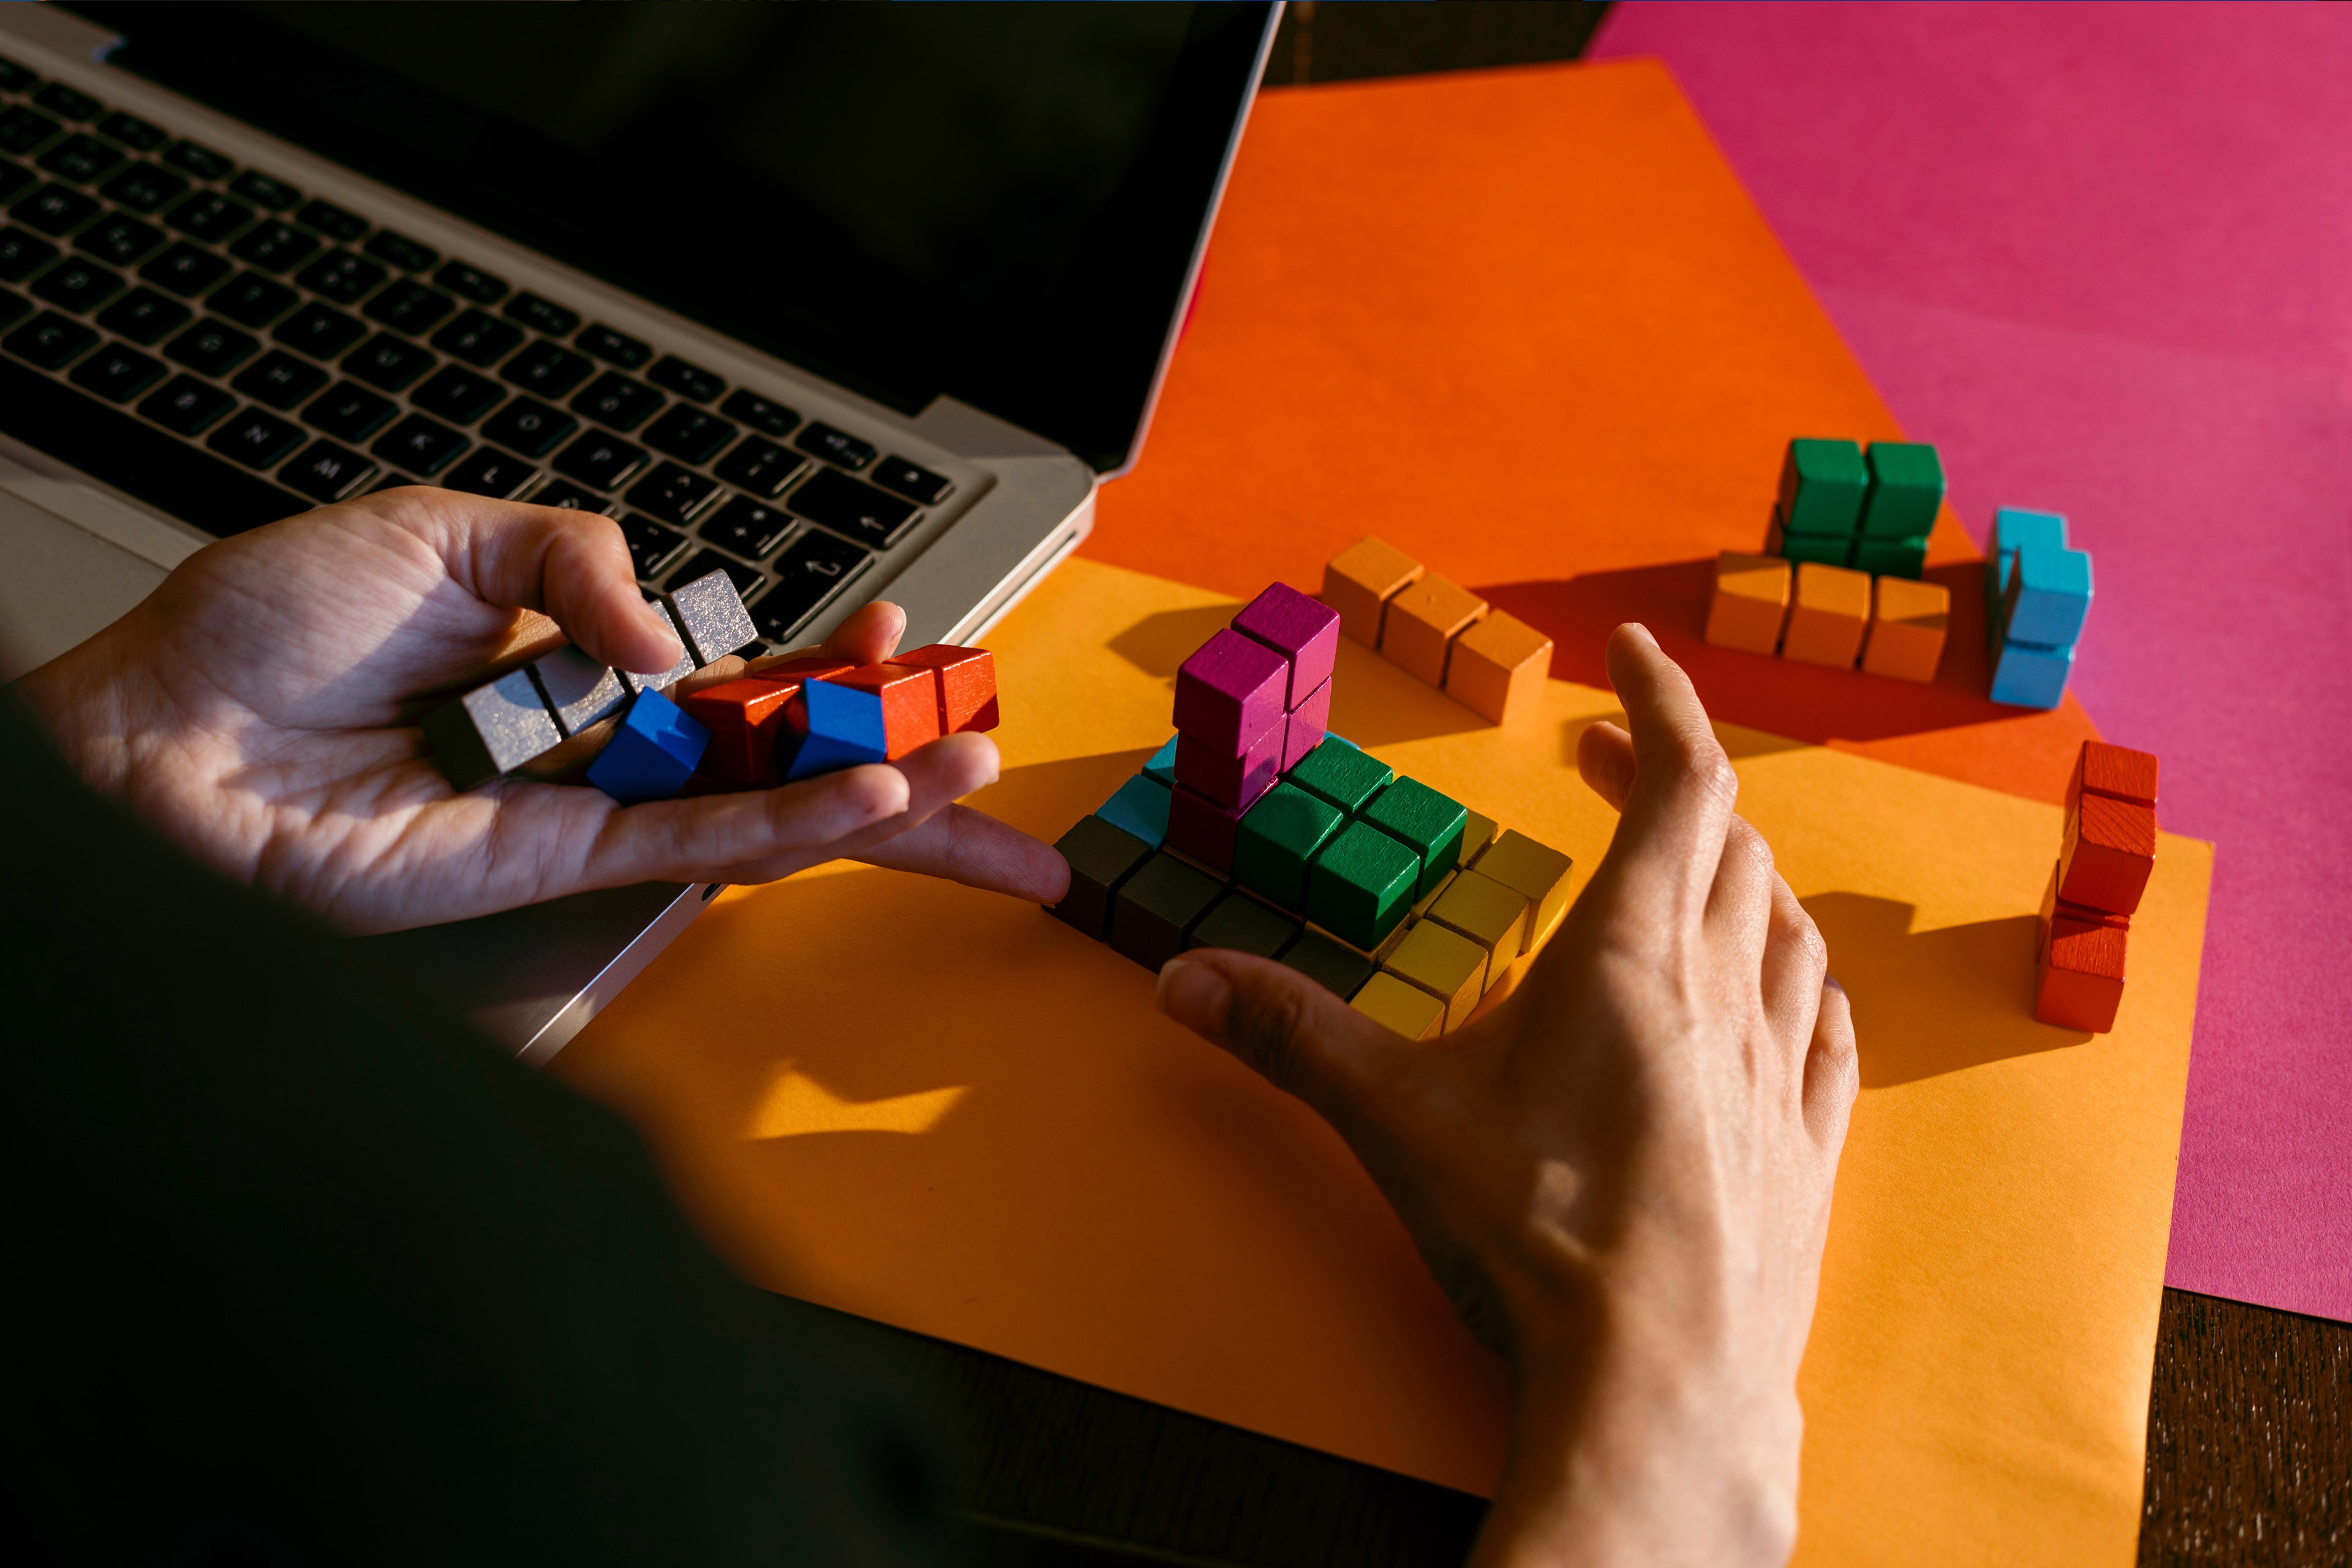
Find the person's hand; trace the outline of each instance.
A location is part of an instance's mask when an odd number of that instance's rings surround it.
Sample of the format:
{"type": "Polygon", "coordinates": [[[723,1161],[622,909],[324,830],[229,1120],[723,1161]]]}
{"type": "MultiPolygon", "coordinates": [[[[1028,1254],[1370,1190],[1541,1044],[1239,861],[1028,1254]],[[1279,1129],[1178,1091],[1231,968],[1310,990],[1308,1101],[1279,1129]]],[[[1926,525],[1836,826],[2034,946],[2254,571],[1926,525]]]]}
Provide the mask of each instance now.
{"type": "MultiPolygon", "coordinates": [[[[424,712],[493,673],[570,639],[600,662],[641,672],[668,669],[681,653],[667,618],[642,598],[619,526],[599,516],[414,488],[380,492],[230,538],[199,551],[122,620],[18,681],[18,689],[86,779],[127,803],[201,859],[358,931],[385,931],[482,914],[574,892],[650,880],[760,882],[842,856],[942,876],[1045,902],[1066,891],[1067,867],[1051,847],[953,801],[996,778],[999,754],[984,734],[949,735],[893,764],[863,766],[784,787],[620,807],[597,790],[511,776],[458,795],[430,759],[416,722],[424,712]]],[[[849,616],[824,651],[854,663],[876,662],[894,650],[905,616],[879,602],[849,616]]],[[[730,658],[697,679],[725,679],[744,667],[730,658]]]]}
{"type": "Polygon", "coordinates": [[[1475,1563],[1735,1563],[1783,1562],[1793,1545],[1801,1417],[1794,1385],[1814,1306],[1833,1174],[1859,1078],[1845,994],[1825,977],[1825,947],[1756,832],[1732,812],[1737,780],[1688,681],[1643,628],[1624,626],[1611,640],[1608,667],[1632,726],[1592,725],[1578,745],[1582,776],[1623,814],[1610,851],[1516,993],[1486,1016],[1434,1044],[1408,1043],[1283,965],[1237,953],[1196,950],[1170,962],[1160,979],[1160,1005],[1318,1110],[1347,1140],[1394,1205],[1467,1324],[1512,1360],[1516,1396],[1510,1458],[1475,1563]]]}

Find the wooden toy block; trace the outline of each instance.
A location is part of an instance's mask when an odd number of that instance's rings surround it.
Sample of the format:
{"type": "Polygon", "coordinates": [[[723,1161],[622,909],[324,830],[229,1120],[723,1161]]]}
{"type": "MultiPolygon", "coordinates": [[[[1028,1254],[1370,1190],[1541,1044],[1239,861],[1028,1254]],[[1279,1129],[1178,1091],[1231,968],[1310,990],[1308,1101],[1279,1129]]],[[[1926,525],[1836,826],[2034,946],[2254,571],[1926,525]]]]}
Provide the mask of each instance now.
{"type": "Polygon", "coordinates": [[[1790,562],[1776,555],[1759,556],[1727,551],[1719,554],[1705,635],[1707,644],[1769,656],[1778,650],[1791,596],[1792,571],[1790,562]]]}
{"type": "Polygon", "coordinates": [[[1467,811],[1458,863],[1465,866],[1471,865],[1494,838],[1497,830],[1496,822],[1475,811],[1467,811]]]}
{"type": "Polygon", "coordinates": [[[1784,458],[1778,495],[1778,510],[1792,531],[1805,534],[1851,536],[1857,531],[1871,476],[1859,444],[1843,439],[1797,438],[1790,441],[1784,458]]]}
{"type": "Polygon", "coordinates": [[[1219,804],[1180,784],[1171,793],[1168,834],[1164,847],[1181,852],[1222,875],[1231,876],[1243,810],[1219,804]]]}
{"type": "Polygon", "coordinates": [[[1154,853],[1150,846],[1097,816],[1088,816],[1074,826],[1055,846],[1070,868],[1070,887],[1063,900],[1045,910],[1098,942],[1106,938],[1113,899],[1118,887],[1154,853]]]}
{"type": "Polygon", "coordinates": [[[1343,941],[1366,951],[1375,950],[1403,919],[1413,898],[1420,868],[1419,858],[1402,843],[1364,822],[1350,822],[1331,837],[1312,862],[1308,876],[1307,911],[1310,919],[1343,941]]]}
{"type": "Polygon", "coordinates": [[[1319,598],[1339,615],[1343,634],[1370,648],[1381,647],[1385,610],[1389,601],[1423,574],[1421,563],[1376,538],[1366,537],[1326,563],[1319,598]]]}
{"type": "Polygon", "coordinates": [[[709,732],[657,690],[637,693],[610,739],[586,773],[586,781],[623,805],[676,798],[695,772],[709,742],[709,732]]]}
{"type": "Polygon", "coordinates": [[[1861,538],[1857,540],[1850,563],[1854,569],[1873,574],[1916,580],[1923,574],[1928,537],[1922,535],[1907,539],[1861,538]]]}
{"type": "Polygon", "coordinates": [[[1988,647],[1997,654],[2007,635],[2001,609],[2017,552],[2030,543],[2061,550],[2067,547],[2067,521],[2063,514],[2005,506],[1996,510],[1987,545],[1985,581],[1988,647]]]}
{"type": "Polygon", "coordinates": [[[1288,782],[1276,784],[1246,813],[1239,826],[1232,864],[1234,876],[1244,886],[1288,909],[1305,909],[1308,868],[1318,851],[1345,824],[1345,816],[1333,805],[1288,782]]]}
{"type": "Polygon", "coordinates": [[[1926,444],[1874,442],[1864,456],[1871,477],[1858,531],[1865,537],[1906,539],[1930,534],[1945,492],[1945,479],[1935,447],[1926,444]]]}
{"type": "Polygon", "coordinates": [[[2047,881],[2040,912],[2045,932],[2048,922],[2054,918],[2062,917],[2094,925],[2110,925],[2121,930],[2129,930],[2130,915],[2103,910],[2085,905],[2072,902],[2060,897],[2058,889],[2063,872],[2063,863],[2053,860],[2053,874],[2047,881]]]}
{"type": "Polygon", "coordinates": [[[467,791],[523,764],[561,744],[563,735],[528,669],[519,668],[474,689],[427,714],[421,724],[438,766],[454,788],[467,791]]]}
{"type": "Polygon", "coordinates": [[[1410,1040],[1435,1039],[1445,1027],[1446,1006],[1443,1000],[1385,972],[1370,974],[1349,1002],[1351,1007],[1410,1040]]]}
{"type": "Polygon", "coordinates": [[[1432,920],[1416,922],[1382,962],[1382,970],[1442,999],[1444,1004],[1444,1029],[1451,1031],[1464,1025],[1484,992],[1489,952],[1478,943],[1432,920]]]}
{"type": "Polygon", "coordinates": [[[1486,603],[1437,574],[1425,574],[1390,601],[1383,621],[1380,651],[1394,663],[1431,686],[1443,689],[1451,643],[1488,612],[1486,603]]]}
{"type": "Polygon", "coordinates": [[[565,647],[539,658],[530,668],[541,696],[566,739],[618,712],[629,699],[629,689],[614,670],[596,662],[574,647],[565,647]]]}
{"type": "Polygon", "coordinates": [[[1777,508],[1769,525],[1765,553],[1795,562],[1810,562],[1842,566],[1850,563],[1856,542],[1852,534],[1815,535],[1788,531],[1777,508]]]}
{"type": "Polygon", "coordinates": [[[2158,763],[2154,754],[2094,741],[2083,742],[2067,792],[2070,806],[2087,792],[2153,809],[2157,802],[2158,763]]]}
{"type": "Polygon", "coordinates": [[[1231,753],[1180,731],[1175,760],[1176,781],[1224,805],[1245,811],[1279,776],[1286,727],[1286,718],[1278,715],[1264,732],[1251,739],[1238,754],[1231,753]]]}
{"type": "Polygon", "coordinates": [[[2079,636],[2093,594],[2091,557],[2084,551],[2034,544],[2018,550],[2005,587],[2003,610],[2006,640],[2045,647],[2072,646],[2079,636]]]}
{"type": "Polygon", "coordinates": [[[1458,868],[1444,873],[1434,884],[1419,893],[1409,912],[1409,923],[1425,918],[1432,908],[1460,871],[1458,868]]]}
{"type": "Polygon", "coordinates": [[[1950,591],[1944,584],[1911,581],[1897,577],[1881,577],[1874,581],[1871,620],[1861,664],[1865,672],[1923,683],[1932,681],[1941,658],[1948,626],[1950,591]]]}
{"type": "Polygon", "coordinates": [[[1143,766],[1142,773],[1171,787],[1176,784],[1175,761],[1180,737],[1172,735],[1143,766]]]}
{"type": "Polygon", "coordinates": [[[929,669],[935,672],[940,733],[992,731],[999,725],[1000,712],[992,655],[990,650],[934,644],[892,656],[890,663],[929,669]]]}
{"type": "Polygon", "coordinates": [[[1346,1001],[1354,995],[1375,972],[1374,963],[1360,953],[1324,933],[1309,929],[1279,955],[1279,960],[1346,1001]]]}
{"type": "Polygon", "coordinates": [[[804,684],[800,679],[761,676],[725,682],[686,696],[679,706],[706,728],[712,737],[699,770],[724,784],[739,787],[768,786],[777,782],[775,756],[779,736],[786,732],[786,708],[804,684]]]}
{"type": "Polygon", "coordinates": [[[1124,783],[1095,814],[1157,850],[1163,846],[1167,836],[1171,797],[1171,788],[1140,773],[1124,783]]]}
{"type": "Polygon", "coordinates": [[[1871,605],[1871,580],[1865,573],[1809,563],[1795,566],[1793,601],[1782,644],[1783,658],[1834,668],[1853,668],[1865,632],[1871,605]]]}
{"type": "Polygon", "coordinates": [[[648,602],[659,605],[678,638],[682,650],[679,660],[663,673],[623,671],[616,672],[632,695],[646,690],[664,690],[698,667],[693,646],[674,606],[660,598],[649,598],[648,602]]]}
{"type": "Polygon", "coordinates": [[[1228,628],[1218,631],[1179,668],[1174,703],[1174,725],[1181,734],[1227,754],[1238,754],[1284,716],[1288,665],[1274,651],[1228,628]]]}
{"type": "Polygon", "coordinates": [[[2137,910],[2152,869],[2158,826],[2152,808],[2102,795],[2084,794],[2070,812],[2060,858],[2059,899],[2105,911],[2128,915],[2137,910]]]}
{"type": "Polygon", "coordinates": [[[1415,899],[1432,890],[1456,864],[1467,816],[1466,809],[1454,800],[1411,778],[1398,778],[1361,812],[1360,819],[1392,836],[1412,850],[1420,866],[1416,875],[1415,899]]]}
{"type": "Polygon", "coordinates": [[[787,654],[760,659],[747,666],[746,674],[768,679],[810,680],[826,679],[856,668],[847,661],[813,654],[787,654]]]}
{"type": "Polygon", "coordinates": [[[1283,583],[1272,584],[1234,618],[1232,627],[1281,655],[1289,668],[1283,702],[1286,710],[1295,710],[1305,697],[1329,679],[1335,668],[1340,621],[1339,612],[1283,583]]]}
{"type": "Polygon", "coordinates": [[[785,726],[777,742],[782,773],[791,782],[887,759],[887,741],[881,696],[876,691],[829,680],[810,680],[787,703],[785,726]],[[780,760],[786,746],[793,748],[788,761],[780,760]]]}
{"type": "Polygon", "coordinates": [[[718,569],[666,593],[665,599],[697,665],[707,665],[759,639],[757,631],[729,574],[723,569],[718,569]]]}
{"type": "Polygon", "coordinates": [[[896,761],[940,736],[936,676],[929,669],[900,665],[894,661],[860,667],[826,677],[820,683],[872,693],[879,700],[886,760],[896,761]]]}
{"type": "Polygon", "coordinates": [[[1327,737],[1332,683],[1328,679],[1286,715],[1281,771],[1289,772],[1327,737]]]}
{"type": "Polygon", "coordinates": [[[1303,933],[1300,922],[1237,890],[1226,893],[1192,930],[1188,947],[1212,947],[1238,951],[1271,959],[1276,958],[1303,933]]]}
{"type": "Polygon", "coordinates": [[[1991,701],[2044,710],[2055,709],[2062,700],[2074,655],[2074,647],[2045,647],[2011,640],[2002,644],[1996,654],[1990,692],[1991,701]]]}
{"type": "Polygon", "coordinates": [[[1394,778],[1391,770],[1339,736],[1329,736],[1287,773],[1287,781],[1325,800],[1351,816],[1362,810],[1394,778]]]}
{"type": "Polygon", "coordinates": [[[2095,1034],[2112,1030],[2125,986],[2127,931],[2117,926],[2080,921],[2060,915],[2044,922],[2038,958],[2034,1017],[2046,1024],[2095,1034]]]}
{"type": "Polygon", "coordinates": [[[1220,882],[1163,852],[1155,855],[1124,881],[1113,899],[1108,941],[1115,950],[1155,972],[1184,949],[1187,934],[1225,891],[1220,882]]]}
{"type": "Polygon", "coordinates": [[[1455,637],[1446,666],[1444,688],[1447,694],[1496,725],[1507,722],[1513,711],[1532,711],[1548,679],[1553,653],[1554,641],[1505,611],[1492,611],[1455,637]]]}
{"type": "Polygon", "coordinates": [[[1527,926],[1521,952],[1531,952],[1547,938],[1567,907],[1571,858],[1515,830],[1506,830],[1479,858],[1474,869],[1526,898],[1534,912],[1527,926]]]}
{"type": "Polygon", "coordinates": [[[1430,908],[1428,918],[1475,942],[1490,956],[1484,984],[1489,988],[1523,951],[1531,908],[1527,897],[1475,869],[1466,868],[1456,874],[1430,908]]]}

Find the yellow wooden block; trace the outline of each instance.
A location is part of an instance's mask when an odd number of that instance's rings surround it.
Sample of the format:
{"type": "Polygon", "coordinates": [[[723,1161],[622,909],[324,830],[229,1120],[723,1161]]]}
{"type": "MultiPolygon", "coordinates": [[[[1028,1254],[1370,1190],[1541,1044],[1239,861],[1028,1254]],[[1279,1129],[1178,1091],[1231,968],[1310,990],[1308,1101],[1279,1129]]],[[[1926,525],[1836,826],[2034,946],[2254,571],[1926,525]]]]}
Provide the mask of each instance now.
{"type": "Polygon", "coordinates": [[[1882,575],[1874,580],[1873,614],[1861,663],[1865,672],[1924,683],[1934,679],[1947,639],[1950,605],[1950,592],[1945,584],[1882,575]]]}
{"type": "Polygon", "coordinates": [[[1458,855],[1459,864],[1465,867],[1471,865],[1493,839],[1497,830],[1496,822],[1473,810],[1469,810],[1458,855]]]}
{"type": "Polygon", "coordinates": [[[1425,574],[1389,601],[1381,626],[1380,652],[1431,687],[1444,688],[1448,649],[1454,639],[1487,614],[1486,602],[1440,575],[1425,574]]]}
{"type": "Polygon", "coordinates": [[[1528,921],[1532,908],[1528,897],[1474,869],[1458,872],[1431,909],[1429,918],[1478,943],[1489,955],[1483,988],[1490,988],[1524,949],[1528,921]]]}
{"type": "Polygon", "coordinates": [[[1367,537],[1332,559],[1326,566],[1319,598],[1340,616],[1342,633],[1370,647],[1380,647],[1384,610],[1388,602],[1423,574],[1422,563],[1376,538],[1367,537]]]}
{"type": "Polygon", "coordinates": [[[1776,556],[1749,554],[1726,551],[1718,558],[1704,640],[1712,645],[1771,656],[1777,650],[1789,607],[1791,589],[1791,563],[1776,556]]]}
{"type": "Polygon", "coordinates": [[[1531,711],[1549,675],[1554,647],[1552,639],[1504,611],[1492,611],[1454,638],[1444,672],[1446,693],[1496,724],[1507,723],[1513,712],[1531,711]]]}
{"type": "Polygon", "coordinates": [[[1520,952],[1530,952],[1547,937],[1567,906],[1571,858],[1514,830],[1507,830],[1480,856],[1475,869],[1527,898],[1535,911],[1526,929],[1520,952]]]}
{"type": "Polygon", "coordinates": [[[1349,1005],[1407,1038],[1416,1040],[1435,1038],[1444,1029],[1447,1010],[1444,1001],[1385,972],[1371,974],[1349,1005]]]}
{"type": "Polygon", "coordinates": [[[1466,1021],[1485,989],[1488,952],[1475,942],[1433,921],[1416,921],[1404,939],[1383,962],[1382,969],[1443,1000],[1446,1029],[1457,1028],[1466,1021]]]}
{"type": "Polygon", "coordinates": [[[1800,563],[1795,568],[1793,602],[1780,650],[1783,658],[1835,668],[1853,668],[1860,651],[1871,611],[1871,578],[1867,573],[1816,563],[1800,563]]]}

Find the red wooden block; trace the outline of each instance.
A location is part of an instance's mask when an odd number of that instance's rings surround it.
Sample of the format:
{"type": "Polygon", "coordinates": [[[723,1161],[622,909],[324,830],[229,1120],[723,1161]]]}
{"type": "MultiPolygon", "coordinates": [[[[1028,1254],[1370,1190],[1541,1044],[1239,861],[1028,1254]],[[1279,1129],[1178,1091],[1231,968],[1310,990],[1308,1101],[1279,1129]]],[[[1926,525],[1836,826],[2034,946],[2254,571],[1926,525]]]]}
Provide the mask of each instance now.
{"type": "Polygon", "coordinates": [[[2063,917],[2089,924],[2103,924],[2127,931],[2130,923],[2130,916],[2098,910],[2090,906],[2072,902],[2057,897],[2061,870],[2059,863],[2053,862],[2053,875],[2046,886],[2041,910],[2044,931],[2053,918],[2063,917]]]}
{"type": "Polygon", "coordinates": [[[2153,754],[2095,741],[2083,742],[2066,796],[2070,806],[2085,793],[2116,799],[2151,809],[2157,804],[2158,763],[2153,754]]]}
{"type": "Polygon", "coordinates": [[[776,679],[824,679],[856,668],[847,661],[819,655],[787,656],[762,664],[746,673],[759,678],[776,679]]]}
{"type": "Polygon", "coordinates": [[[932,670],[891,663],[863,666],[824,678],[832,684],[874,692],[881,699],[886,758],[894,762],[940,735],[937,678],[932,670]]]}
{"type": "Polygon", "coordinates": [[[1223,805],[1180,784],[1173,789],[1165,847],[1189,857],[1223,876],[1230,876],[1243,809],[1223,805]]]}
{"type": "Polygon", "coordinates": [[[937,677],[941,733],[994,730],[1000,719],[992,655],[989,650],[935,644],[894,656],[892,663],[932,669],[937,677]]]}
{"type": "Polygon", "coordinates": [[[2137,910],[2152,869],[2157,830],[2153,809],[2104,795],[2084,794],[2068,815],[2066,833],[2061,853],[2057,896],[2066,901],[2113,913],[2128,914],[2137,910]]]}
{"type": "Polygon", "coordinates": [[[2045,921],[2037,970],[2036,1019],[2048,1024],[2095,1033],[2111,1031],[2124,990],[2127,931],[2117,924],[2087,922],[2059,916],[2045,921]]]}
{"type": "Polygon", "coordinates": [[[732,787],[766,787],[777,783],[774,753],[779,735],[784,731],[786,707],[803,684],[802,679],[764,674],[738,679],[699,690],[683,699],[681,708],[710,731],[711,739],[696,776],[706,774],[732,787]]]}

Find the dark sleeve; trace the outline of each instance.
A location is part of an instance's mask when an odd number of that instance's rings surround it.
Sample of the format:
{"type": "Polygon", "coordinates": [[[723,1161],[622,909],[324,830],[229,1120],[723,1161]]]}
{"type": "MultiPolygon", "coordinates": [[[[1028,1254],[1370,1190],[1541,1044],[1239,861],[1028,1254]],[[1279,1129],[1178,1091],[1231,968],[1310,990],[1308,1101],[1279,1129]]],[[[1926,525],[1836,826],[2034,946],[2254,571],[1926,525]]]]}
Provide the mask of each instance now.
{"type": "Polygon", "coordinates": [[[0,1032],[7,1091],[0,1250],[6,1363],[0,1547],[60,1562],[928,1563],[955,1558],[933,1451],[906,1394],[850,1331],[733,1279],[685,1224],[625,1125],[364,968],[353,946],[202,868],[73,778],[11,695],[0,689],[0,1032]]]}

